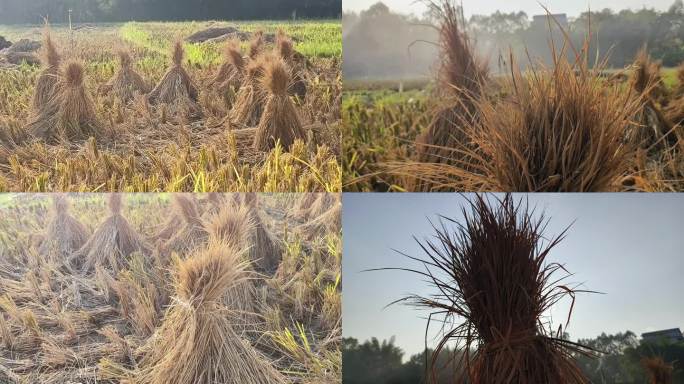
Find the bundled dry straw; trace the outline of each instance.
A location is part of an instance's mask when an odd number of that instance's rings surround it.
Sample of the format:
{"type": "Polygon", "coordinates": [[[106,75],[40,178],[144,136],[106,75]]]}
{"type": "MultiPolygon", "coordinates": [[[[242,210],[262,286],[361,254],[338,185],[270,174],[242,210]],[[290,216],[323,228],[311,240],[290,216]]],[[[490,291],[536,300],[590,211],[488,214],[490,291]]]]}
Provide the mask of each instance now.
{"type": "MultiPolygon", "coordinates": [[[[308,210],[299,213],[306,217],[306,222],[299,228],[306,239],[311,239],[323,237],[327,233],[334,233],[338,231],[341,226],[342,218],[342,204],[340,200],[330,194],[321,194],[315,200],[308,210]]],[[[304,196],[300,202],[306,198],[304,196]]]]}
{"type": "Polygon", "coordinates": [[[244,80],[245,74],[245,68],[246,64],[241,52],[239,42],[234,40],[229,40],[226,46],[224,54],[225,58],[214,77],[210,82],[209,86],[216,88],[229,107],[232,105],[235,95],[239,90],[244,80]]]}
{"type": "Polygon", "coordinates": [[[137,251],[147,255],[149,251],[143,240],[122,215],[122,198],[120,194],[110,194],[109,199],[109,206],[111,214],[96,230],[84,246],[71,257],[71,265],[81,270],[85,274],[93,273],[97,267],[116,273],[127,267],[129,256],[137,251]]]}
{"type": "Polygon", "coordinates": [[[258,30],[253,36],[250,42],[249,46],[248,55],[251,60],[255,60],[262,53],[264,49],[264,33],[262,30],[258,30]]]}
{"type": "MultiPolygon", "coordinates": [[[[233,249],[245,250],[251,248],[255,225],[253,217],[250,211],[250,207],[245,204],[238,205],[226,204],[221,207],[219,211],[209,219],[205,225],[209,238],[209,244],[224,244],[233,249]]],[[[255,318],[254,313],[255,307],[254,303],[255,289],[253,279],[247,278],[241,280],[228,289],[225,304],[235,311],[235,319],[239,321],[236,326],[246,325],[254,322],[255,318]]],[[[252,275],[253,268],[247,254],[241,253],[241,262],[245,264],[245,277],[252,275]]]]}
{"type": "Polygon", "coordinates": [[[264,56],[260,56],[257,60],[250,60],[246,68],[246,72],[244,80],[236,97],[236,101],[229,115],[230,121],[240,124],[251,127],[255,126],[259,123],[264,107],[266,96],[260,84],[261,80],[264,76],[265,64],[267,60],[264,56]]]}
{"type": "Polygon", "coordinates": [[[635,59],[634,65],[635,69],[631,79],[631,85],[637,93],[644,95],[644,104],[637,114],[637,119],[640,125],[636,128],[632,130],[632,140],[642,147],[647,148],[662,140],[659,140],[666,136],[666,143],[673,146],[677,141],[676,134],[672,131],[673,125],[666,116],[662,109],[661,102],[667,98],[667,90],[661,76],[661,64],[653,61],[644,46],[638,53],[635,59]]]}
{"type": "Polygon", "coordinates": [[[168,309],[163,322],[146,347],[147,352],[142,361],[138,382],[153,384],[233,383],[252,384],[285,383],[285,379],[274,367],[234,330],[230,314],[231,309],[223,306],[222,297],[232,286],[244,278],[244,264],[240,263],[240,252],[222,244],[213,246],[180,263],[178,267],[175,285],[176,294],[172,306],[168,309]]]}
{"type": "Polygon", "coordinates": [[[419,162],[432,163],[463,164],[463,151],[470,146],[466,132],[478,115],[476,100],[483,95],[483,89],[488,77],[487,63],[477,57],[474,46],[465,30],[463,17],[457,7],[448,0],[442,0],[440,5],[430,2],[430,6],[440,15],[441,23],[439,30],[440,36],[440,64],[437,81],[439,86],[437,97],[446,100],[444,104],[439,104],[433,119],[425,132],[416,141],[419,162]]]}
{"type": "Polygon", "coordinates": [[[525,76],[515,67],[507,86],[512,96],[498,103],[483,99],[478,103],[482,122],[474,127],[472,139],[480,148],[482,155],[480,170],[484,177],[481,181],[489,190],[516,191],[557,191],[580,192],[615,190],[616,180],[628,172],[635,148],[632,142],[625,142],[625,134],[635,125],[633,118],[642,105],[641,95],[625,92],[617,85],[609,86],[600,78],[599,69],[590,70],[583,60],[574,65],[558,57],[553,69],[536,70],[532,75],[525,76]]]}
{"type": "Polygon", "coordinates": [[[307,91],[306,82],[304,77],[305,71],[297,61],[293,41],[286,35],[281,28],[278,32],[276,39],[276,49],[279,55],[292,70],[293,74],[293,81],[289,89],[289,94],[295,96],[300,100],[305,100],[307,91]]]}
{"type": "Polygon", "coordinates": [[[210,242],[223,243],[227,244],[236,249],[248,249],[251,244],[251,236],[255,227],[254,220],[248,205],[244,204],[237,205],[227,202],[222,205],[218,212],[207,220],[205,227],[208,233],[210,242]]]}
{"type": "Polygon", "coordinates": [[[673,384],[673,366],[667,363],[660,357],[645,357],[641,360],[641,364],[647,372],[647,375],[649,379],[649,384],[673,384]]]}
{"type": "Polygon", "coordinates": [[[198,96],[198,91],[184,67],[182,65],[184,54],[183,47],[181,42],[175,42],[172,58],[172,65],[148,96],[149,102],[154,105],[161,104],[168,104],[175,108],[174,112],[179,112],[185,116],[196,117],[200,116],[200,110],[197,104],[198,96]]]}
{"type": "Polygon", "coordinates": [[[122,50],[118,53],[120,66],[114,76],[103,88],[104,92],[113,94],[117,98],[125,103],[132,101],[137,94],[146,94],[149,90],[147,85],[141,75],[137,73],[133,67],[131,56],[127,52],[122,50]]]}
{"type": "Polygon", "coordinates": [[[453,382],[466,382],[474,384],[522,383],[588,383],[572,356],[576,353],[591,354],[588,349],[561,338],[562,326],[555,335],[542,316],[565,296],[573,299],[578,291],[560,283],[566,276],[558,278],[557,274],[565,271],[564,266],[546,261],[550,252],[563,238],[565,233],[546,241],[543,233],[548,221],[541,215],[537,218],[533,217],[535,211],[521,201],[516,203],[509,193],[500,200],[492,200],[477,194],[470,202],[470,208],[463,208],[463,220],[444,219],[455,224],[452,229],[443,221],[440,226],[434,226],[436,239],[419,242],[427,257],[421,261],[426,270],[408,270],[424,276],[439,293],[429,297],[411,296],[405,299],[413,305],[444,314],[442,326],[448,327],[432,356],[431,377],[437,379],[437,358],[449,342],[456,342],[454,365],[462,369],[453,382]],[[451,328],[461,320],[461,324],[451,328]]]}
{"type": "Polygon", "coordinates": [[[252,246],[250,249],[250,258],[259,272],[272,273],[277,269],[282,256],[280,246],[274,236],[265,224],[260,212],[260,207],[257,193],[247,193],[245,196],[245,203],[249,209],[251,220],[254,224],[254,230],[251,238],[252,246]]]}
{"type": "Polygon", "coordinates": [[[288,88],[290,84],[290,75],[285,63],[280,59],[274,58],[266,62],[262,82],[264,88],[268,89],[269,94],[257,128],[253,144],[255,149],[267,152],[274,148],[278,142],[284,148],[288,150],[297,139],[304,140],[306,135],[296,110],[288,94],[288,88]]]}
{"type": "Polygon", "coordinates": [[[40,252],[45,258],[51,262],[60,264],[67,262],[69,256],[82,247],[88,240],[90,233],[86,227],[69,213],[69,209],[70,205],[68,199],[65,195],[54,195],[53,200],[52,212],[47,224],[47,228],[43,242],[40,248],[40,252]]]}
{"type": "Polygon", "coordinates": [[[164,248],[168,251],[176,252],[181,255],[191,252],[203,245],[206,241],[207,237],[202,221],[198,205],[194,197],[190,194],[173,194],[173,200],[175,211],[175,215],[181,218],[182,222],[175,233],[166,241],[164,248]]]}
{"type": "Polygon", "coordinates": [[[42,113],[51,100],[55,97],[59,83],[60,74],[59,69],[61,62],[61,57],[51,38],[49,31],[44,31],[44,41],[42,49],[42,56],[41,60],[44,67],[37,79],[32,103],[34,114],[38,114],[42,113]]]}
{"type": "Polygon", "coordinates": [[[95,105],[84,85],[84,69],[82,63],[72,62],[67,64],[57,86],[55,95],[48,100],[44,106],[29,124],[27,130],[33,135],[46,141],[51,142],[61,139],[71,141],[88,139],[93,136],[98,136],[101,132],[100,124],[97,119],[95,111],[95,105]]]}

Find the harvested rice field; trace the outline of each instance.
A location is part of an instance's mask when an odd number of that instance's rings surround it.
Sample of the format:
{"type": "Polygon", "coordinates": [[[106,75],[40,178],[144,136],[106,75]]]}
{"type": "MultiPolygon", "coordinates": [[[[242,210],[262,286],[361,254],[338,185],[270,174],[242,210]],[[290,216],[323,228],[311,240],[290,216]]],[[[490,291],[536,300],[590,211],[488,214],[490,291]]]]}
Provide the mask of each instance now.
{"type": "Polygon", "coordinates": [[[562,39],[548,49],[555,54],[550,63],[544,64],[536,57],[517,57],[507,51],[501,59],[498,73],[483,56],[454,3],[446,1],[427,2],[438,16],[436,20],[438,50],[433,77],[428,84],[392,82],[355,81],[345,90],[343,98],[343,190],[348,191],[410,191],[581,192],[612,191],[672,192],[684,190],[684,66],[665,68],[643,48],[633,59],[633,63],[623,68],[608,68],[603,58],[589,60],[590,36],[581,46],[562,39]]]}
{"type": "Polygon", "coordinates": [[[13,42],[26,41],[30,53],[0,55],[0,191],[115,192],[337,192],[341,190],[340,142],[341,100],[341,23],[337,20],[325,21],[272,22],[141,22],[98,24],[35,26],[0,26],[0,35],[13,42]]]}
{"type": "Polygon", "coordinates": [[[0,200],[0,383],[175,383],[180,384],[203,383],[267,384],[276,383],[332,383],[341,381],[341,196],[332,194],[3,194],[0,200]]]}

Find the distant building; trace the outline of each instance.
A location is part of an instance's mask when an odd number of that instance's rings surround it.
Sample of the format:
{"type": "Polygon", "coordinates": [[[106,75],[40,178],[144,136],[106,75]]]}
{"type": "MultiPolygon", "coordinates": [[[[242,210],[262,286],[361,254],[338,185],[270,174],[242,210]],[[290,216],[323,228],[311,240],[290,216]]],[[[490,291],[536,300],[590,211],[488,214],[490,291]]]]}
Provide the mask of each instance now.
{"type": "Polygon", "coordinates": [[[548,28],[549,22],[553,28],[559,25],[566,30],[569,24],[567,15],[563,13],[564,14],[553,14],[549,15],[547,14],[541,15],[537,15],[533,16],[532,25],[533,28],[548,28]]]}
{"type": "Polygon", "coordinates": [[[684,336],[679,328],[673,328],[659,331],[644,333],[641,335],[644,342],[656,342],[660,340],[665,340],[677,342],[678,341],[684,341],[684,336]]]}

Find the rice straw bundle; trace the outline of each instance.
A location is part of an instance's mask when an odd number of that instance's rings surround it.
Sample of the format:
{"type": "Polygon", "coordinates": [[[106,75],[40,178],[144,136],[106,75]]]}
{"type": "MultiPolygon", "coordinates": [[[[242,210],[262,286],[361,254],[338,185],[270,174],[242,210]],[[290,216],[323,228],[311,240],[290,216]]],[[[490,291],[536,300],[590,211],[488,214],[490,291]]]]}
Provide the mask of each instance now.
{"type": "Polygon", "coordinates": [[[340,231],[342,222],[342,205],[340,201],[334,198],[324,199],[322,195],[317,201],[317,204],[320,200],[321,207],[311,211],[319,214],[311,214],[310,218],[300,227],[300,231],[307,239],[311,240],[324,237],[329,233],[336,233],[340,231]]]}
{"type": "Polygon", "coordinates": [[[69,213],[69,208],[70,204],[66,195],[53,195],[53,202],[52,211],[47,224],[47,228],[44,239],[40,247],[40,253],[47,258],[50,262],[59,263],[67,262],[69,256],[74,252],[80,249],[88,240],[90,233],[86,227],[69,213]]]}
{"type": "Polygon", "coordinates": [[[184,221],[181,215],[174,211],[161,226],[161,228],[152,238],[152,242],[159,241],[166,242],[183,227],[184,221]]]}
{"type": "Polygon", "coordinates": [[[262,83],[264,88],[268,89],[269,93],[261,118],[257,127],[253,145],[255,149],[267,152],[274,148],[278,142],[287,151],[297,139],[304,140],[306,135],[297,112],[288,94],[288,88],[290,84],[290,75],[285,63],[280,59],[272,59],[266,62],[262,83]]]}
{"type": "Polygon", "coordinates": [[[181,255],[186,255],[191,252],[204,245],[208,236],[203,225],[197,202],[192,194],[173,194],[173,201],[177,215],[181,218],[183,222],[177,232],[170,237],[163,247],[168,251],[175,252],[181,255]]]}
{"type": "Polygon", "coordinates": [[[196,103],[198,99],[198,91],[182,64],[184,54],[183,47],[181,42],[175,42],[172,58],[172,65],[148,96],[148,100],[152,105],[165,104],[171,105],[174,113],[180,113],[185,116],[190,117],[198,117],[202,115],[199,107],[196,103]]]}
{"type": "MultiPolygon", "coordinates": [[[[424,276],[438,292],[434,297],[410,296],[404,299],[420,308],[437,311],[446,315],[439,325],[454,328],[444,330],[444,335],[432,355],[431,378],[437,380],[437,358],[449,342],[457,342],[454,355],[458,356],[455,365],[465,368],[453,381],[477,384],[518,383],[588,383],[573,357],[575,353],[593,355],[589,349],[562,338],[562,326],[555,335],[542,316],[565,296],[573,299],[578,291],[560,283],[568,276],[558,278],[557,274],[565,272],[565,267],[546,260],[552,249],[563,239],[566,232],[547,241],[543,233],[548,221],[541,215],[533,218],[534,210],[522,202],[517,202],[508,194],[500,200],[491,201],[479,194],[470,202],[470,209],[463,208],[463,220],[444,219],[455,224],[452,229],[443,221],[440,226],[434,226],[436,239],[419,242],[427,257],[421,261],[426,270],[408,270],[424,276]],[[454,327],[460,319],[465,321],[454,327]]],[[[572,313],[572,308],[568,316],[568,323],[572,313]]]]}
{"type": "Polygon", "coordinates": [[[117,273],[128,266],[128,259],[132,253],[139,252],[147,255],[150,251],[136,230],[132,228],[121,212],[122,208],[122,198],[120,194],[114,193],[109,195],[109,206],[111,214],[95,231],[86,244],[72,256],[70,264],[76,266],[85,274],[94,272],[98,267],[117,273]]]}
{"type": "MultiPolygon", "coordinates": [[[[209,235],[209,244],[226,244],[232,249],[239,249],[248,250],[252,245],[253,235],[255,228],[252,215],[248,206],[244,204],[239,205],[225,204],[217,213],[207,220],[205,227],[209,235]]],[[[254,308],[255,287],[252,279],[243,279],[232,286],[228,291],[225,302],[227,306],[235,311],[237,326],[252,324],[256,319],[254,315],[254,308]]],[[[245,264],[245,272],[250,275],[253,270],[248,254],[242,253],[240,262],[245,264]]]]}
{"type": "Polygon", "coordinates": [[[205,227],[209,237],[210,242],[224,243],[229,245],[236,249],[248,249],[251,244],[251,235],[255,228],[252,215],[248,206],[243,204],[240,205],[226,204],[220,208],[218,212],[206,221],[205,227]]]}
{"type": "Polygon", "coordinates": [[[667,92],[664,82],[661,75],[662,68],[660,63],[653,61],[648,52],[647,48],[644,45],[638,52],[635,58],[634,65],[634,71],[630,81],[633,88],[639,93],[643,93],[655,102],[658,102],[666,96],[667,92]]]}
{"type": "Polygon", "coordinates": [[[483,88],[488,78],[487,63],[477,57],[474,47],[465,29],[465,23],[457,7],[448,0],[441,0],[441,7],[431,2],[429,3],[441,17],[440,33],[440,64],[437,82],[439,86],[437,98],[446,100],[445,104],[439,105],[433,119],[425,132],[416,139],[419,162],[430,163],[461,164],[469,162],[472,158],[464,159],[463,150],[471,147],[465,130],[469,128],[478,116],[476,100],[484,94],[483,88]]]}
{"type": "Polygon", "coordinates": [[[250,42],[248,51],[248,55],[251,60],[255,60],[263,52],[264,46],[264,31],[260,30],[255,32],[250,42]]]}
{"type": "Polygon", "coordinates": [[[665,362],[662,357],[645,357],[641,359],[641,364],[647,372],[649,379],[649,384],[673,384],[673,366],[665,362]]]}
{"type": "Polygon", "coordinates": [[[307,91],[306,82],[304,78],[304,71],[296,60],[295,57],[296,50],[295,52],[292,40],[286,35],[282,29],[279,29],[276,39],[276,48],[279,55],[292,70],[293,74],[293,81],[288,90],[290,95],[296,96],[300,100],[305,100],[307,91]]]}
{"type": "Polygon", "coordinates": [[[249,251],[250,257],[258,272],[264,272],[271,273],[276,270],[282,257],[281,250],[276,239],[266,226],[261,215],[260,210],[258,196],[256,193],[244,193],[245,203],[249,209],[251,220],[254,224],[255,229],[251,238],[252,246],[249,251]]]}
{"type": "Polygon", "coordinates": [[[261,78],[264,76],[265,62],[264,56],[260,56],[259,59],[252,60],[248,63],[244,80],[237,94],[235,103],[229,115],[230,121],[248,126],[255,126],[259,123],[264,107],[266,96],[260,85],[261,78]]]}
{"type": "Polygon", "coordinates": [[[97,136],[101,133],[100,124],[97,119],[95,111],[95,105],[92,99],[84,87],[84,69],[82,64],[72,61],[65,66],[64,72],[56,89],[56,94],[47,102],[38,115],[34,116],[27,129],[32,135],[49,142],[53,142],[62,139],[70,141],[87,139],[93,136],[97,136]]]}
{"type": "Polygon", "coordinates": [[[644,148],[648,148],[659,140],[665,135],[669,133],[666,143],[673,145],[677,142],[676,134],[670,130],[674,127],[662,111],[660,102],[665,99],[667,95],[667,91],[661,75],[661,65],[652,60],[645,47],[643,47],[636,56],[634,65],[635,69],[631,79],[632,88],[638,93],[643,95],[644,99],[644,104],[642,109],[637,113],[640,126],[630,131],[631,139],[644,148]]]}
{"type": "Polygon", "coordinates": [[[225,60],[220,66],[218,71],[210,83],[210,86],[216,87],[222,96],[232,103],[232,98],[227,97],[235,93],[240,90],[241,85],[244,80],[245,62],[240,49],[239,43],[233,39],[227,43],[225,51],[225,60]]]}
{"type": "Polygon", "coordinates": [[[146,94],[149,90],[148,86],[142,77],[135,70],[132,65],[132,60],[130,56],[127,52],[122,50],[118,53],[120,66],[112,79],[105,85],[103,90],[108,93],[112,93],[116,97],[123,102],[127,103],[133,100],[136,94],[146,94]]]}
{"type": "Polygon", "coordinates": [[[42,56],[41,60],[44,67],[37,79],[32,103],[34,115],[42,113],[50,101],[55,97],[59,83],[60,74],[59,69],[61,62],[61,57],[56,48],[51,38],[49,31],[47,29],[44,33],[44,41],[42,49],[42,56]]]}
{"type": "Polygon", "coordinates": [[[231,309],[224,306],[221,299],[231,286],[244,279],[244,264],[240,263],[241,253],[223,244],[213,246],[178,264],[175,286],[176,295],[155,335],[149,340],[138,377],[139,383],[156,384],[231,383],[236,384],[255,384],[286,383],[285,379],[273,366],[236,332],[231,321],[231,309]]]}
{"type": "MultiPolygon", "coordinates": [[[[665,119],[669,122],[674,125],[678,125],[680,130],[684,127],[684,95],[682,97],[675,99],[670,102],[665,110],[665,119]]],[[[669,138],[672,140],[675,138],[669,138]]]]}
{"type": "Polygon", "coordinates": [[[553,68],[533,68],[524,76],[511,55],[511,75],[502,84],[509,96],[499,101],[494,101],[484,97],[478,101],[479,121],[467,129],[469,140],[477,149],[468,153],[473,160],[470,166],[455,167],[443,166],[420,172],[430,178],[433,185],[441,185],[444,175],[456,174],[469,190],[479,190],[528,192],[582,192],[615,190],[622,176],[629,173],[636,149],[635,143],[625,139],[625,134],[636,125],[634,117],[643,105],[642,95],[626,91],[618,84],[608,85],[601,76],[605,62],[592,69],[588,67],[586,58],[579,58],[570,64],[562,51],[556,58],[553,68]]]}

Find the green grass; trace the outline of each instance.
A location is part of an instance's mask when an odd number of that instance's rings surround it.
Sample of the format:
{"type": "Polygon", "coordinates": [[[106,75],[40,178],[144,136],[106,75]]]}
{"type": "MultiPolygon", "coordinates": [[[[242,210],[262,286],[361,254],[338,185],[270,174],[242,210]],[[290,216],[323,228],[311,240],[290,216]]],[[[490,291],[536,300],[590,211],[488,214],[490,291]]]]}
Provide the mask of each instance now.
{"type": "MultiPolygon", "coordinates": [[[[259,22],[228,22],[212,23],[211,27],[232,25],[245,32],[261,30],[267,33],[276,33],[280,28],[296,40],[295,49],[306,56],[312,58],[320,58],[341,57],[342,52],[341,25],[339,21],[305,21],[296,23],[271,21],[259,22]]],[[[173,42],[206,28],[210,26],[208,22],[158,22],[148,23],[128,22],[120,28],[120,34],[123,39],[136,45],[161,55],[167,55],[173,42]]],[[[192,44],[186,43],[185,45],[187,59],[190,63],[204,66],[220,63],[222,44],[206,43],[192,44]]],[[[249,42],[243,42],[241,46],[246,47],[249,42]]]]}
{"type": "Polygon", "coordinates": [[[673,89],[678,84],[677,73],[677,68],[663,68],[662,73],[663,81],[665,84],[669,89],[673,89]]]}

